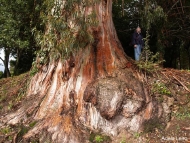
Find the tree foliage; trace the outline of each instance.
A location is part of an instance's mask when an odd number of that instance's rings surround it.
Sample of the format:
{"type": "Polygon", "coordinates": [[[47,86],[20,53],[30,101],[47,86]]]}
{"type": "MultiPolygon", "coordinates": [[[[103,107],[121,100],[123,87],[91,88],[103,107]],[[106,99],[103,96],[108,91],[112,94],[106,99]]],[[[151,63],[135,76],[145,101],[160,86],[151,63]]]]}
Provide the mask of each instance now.
{"type": "Polygon", "coordinates": [[[37,59],[37,64],[44,64],[49,61],[52,61],[59,58],[64,59],[70,55],[71,53],[74,54],[79,48],[83,48],[87,46],[89,44],[93,42],[93,37],[89,28],[91,26],[97,26],[96,15],[93,10],[90,14],[85,14],[87,6],[94,5],[97,0],[87,1],[89,0],[83,0],[85,1],[79,0],[66,1],[52,0],[44,0],[42,6],[41,13],[40,17],[43,22],[43,24],[46,28],[46,32],[38,30],[34,27],[33,31],[35,34],[37,43],[38,43],[41,48],[41,50],[37,53],[38,61],[37,59]],[[64,9],[62,10],[59,9],[64,9]]]}
{"type": "Polygon", "coordinates": [[[4,50],[5,54],[5,59],[4,57],[6,64],[3,65],[5,65],[5,69],[7,68],[8,70],[8,64],[10,55],[12,55],[16,60],[14,67],[14,74],[19,74],[24,72],[30,69],[34,56],[34,52],[36,49],[36,45],[31,31],[32,27],[33,26],[37,24],[36,17],[37,13],[34,9],[35,5],[33,0],[15,0],[17,1],[9,0],[2,0],[0,3],[1,6],[0,9],[1,14],[0,19],[1,19],[0,24],[0,48],[4,50]]]}
{"type": "Polygon", "coordinates": [[[114,21],[119,38],[126,52],[129,56],[133,57],[133,48],[129,46],[131,40],[131,36],[135,28],[139,25],[141,26],[144,37],[146,37],[147,24],[149,24],[149,31],[148,35],[150,35],[148,44],[152,53],[160,52],[159,57],[160,61],[165,60],[164,65],[166,67],[170,67],[182,69],[190,69],[190,59],[189,28],[190,24],[189,23],[189,17],[190,19],[189,10],[190,2],[187,0],[182,1],[182,0],[175,1],[171,0],[167,1],[161,0],[140,0],[136,1],[128,0],[118,0],[113,3],[113,15],[114,21]]]}

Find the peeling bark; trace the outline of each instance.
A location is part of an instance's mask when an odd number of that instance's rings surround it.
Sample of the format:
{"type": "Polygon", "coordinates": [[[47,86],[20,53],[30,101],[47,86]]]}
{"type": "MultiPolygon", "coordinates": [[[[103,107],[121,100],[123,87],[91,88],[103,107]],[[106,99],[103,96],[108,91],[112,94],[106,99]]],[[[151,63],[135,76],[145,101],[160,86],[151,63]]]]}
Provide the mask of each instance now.
{"type": "Polygon", "coordinates": [[[68,60],[66,64],[59,60],[44,66],[41,71],[36,74],[31,81],[27,94],[27,100],[17,112],[7,115],[0,121],[9,124],[16,124],[20,122],[27,122],[27,120],[32,119],[39,121],[37,125],[24,136],[25,142],[31,141],[34,137],[38,136],[40,142],[51,141],[61,143],[80,143],[88,140],[85,135],[90,131],[87,130],[96,131],[100,131],[105,134],[111,136],[117,136],[121,130],[135,131],[142,131],[145,123],[150,120],[161,118],[163,113],[163,107],[153,98],[149,95],[146,87],[143,83],[143,79],[142,75],[132,68],[133,63],[125,54],[117,37],[112,20],[112,0],[103,0],[98,4],[94,8],[97,14],[97,18],[99,21],[99,26],[96,28],[92,28],[95,40],[95,42],[87,48],[80,50],[74,59],[70,61],[68,60]],[[129,67],[125,65],[130,65],[129,67]]]}

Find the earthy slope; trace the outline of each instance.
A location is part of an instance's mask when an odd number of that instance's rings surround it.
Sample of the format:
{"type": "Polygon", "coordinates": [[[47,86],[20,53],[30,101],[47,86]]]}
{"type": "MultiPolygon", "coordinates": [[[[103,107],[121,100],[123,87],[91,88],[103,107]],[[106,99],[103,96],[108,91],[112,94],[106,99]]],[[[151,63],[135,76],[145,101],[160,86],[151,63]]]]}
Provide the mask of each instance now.
{"type": "Polygon", "coordinates": [[[152,91],[152,96],[157,98],[161,103],[163,107],[167,104],[171,108],[166,108],[164,109],[169,116],[166,119],[166,125],[160,123],[160,121],[153,120],[148,122],[150,123],[145,126],[145,130],[141,133],[122,133],[119,137],[118,143],[120,142],[122,138],[127,143],[137,143],[135,142],[143,143],[147,142],[148,143],[162,143],[160,142],[167,143],[190,143],[190,90],[189,92],[190,86],[190,72],[186,71],[177,70],[171,69],[164,69],[160,72],[156,73],[150,77],[148,78],[147,83],[149,85],[150,89],[150,94],[152,91]]]}
{"type": "MultiPolygon", "coordinates": [[[[19,76],[16,76],[8,78],[4,78],[0,80],[0,118],[2,118],[2,116],[8,114],[8,113],[16,111],[24,102],[21,102],[25,100],[25,94],[27,90],[28,85],[31,77],[28,72],[19,76]]],[[[16,126],[18,127],[3,126],[0,130],[0,142],[10,142],[12,141],[14,136],[18,133],[20,129],[20,125],[16,126]]]]}

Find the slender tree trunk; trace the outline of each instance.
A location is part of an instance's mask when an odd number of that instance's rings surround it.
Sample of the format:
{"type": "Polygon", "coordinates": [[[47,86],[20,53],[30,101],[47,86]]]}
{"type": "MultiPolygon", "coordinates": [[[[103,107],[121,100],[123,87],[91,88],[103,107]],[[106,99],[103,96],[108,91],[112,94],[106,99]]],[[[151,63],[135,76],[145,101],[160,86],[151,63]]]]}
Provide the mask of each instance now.
{"type": "Polygon", "coordinates": [[[122,0],[122,16],[124,16],[124,0],[122,0]]]}
{"type": "Polygon", "coordinates": [[[14,69],[14,75],[18,75],[19,73],[18,65],[19,65],[21,53],[22,53],[22,48],[21,51],[18,47],[17,49],[17,56],[16,63],[14,69]]]}
{"type": "Polygon", "coordinates": [[[61,60],[55,61],[43,67],[32,79],[27,94],[27,100],[23,106],[16,112],[5,116],[2,121],[8,124],[16,124],[22,121],[27,122],[34,119],[39,123],[24,136],[24,140],[28,142],[37,137],[42,142],[75,143],[87,142],[89,133],[89,130],[93,132],[99,131],[107,135],[114,136],[118,135],[123,130],[135,132],[143,130],[144,126],[143,125],[149,121],[163,117],[165,115],[161,105],[152,97],[148,93],[148,89],[143,82],[143,76],[138,71],[134,70],[132,60],[126,57],[116,34],[112,19],[112,0],[103,0],[91,8],[95,10],[99,23],[96,28],[92,27],[93,35],[95,40],[93,44],[83,49],[81,49],[75,57],[70,57],[66,62],[66,63],[61,60]]]}
{"type": "Polygon", "coordinates": [[[189,66],[188,69],[190,69],[190,48],[189,46],[188,51],[189,62],[189,66]]]}
{"type": "Polygon", "coordinates": [[[8,48],[4,48],[4,55],[5,53],[4,60],[4,68],[5,66],[4,73],[4,77],[6,77],[6,78],[11,76],[10,71],[8,65],[9,67],[9,63],[10,49],[8,48]]]}

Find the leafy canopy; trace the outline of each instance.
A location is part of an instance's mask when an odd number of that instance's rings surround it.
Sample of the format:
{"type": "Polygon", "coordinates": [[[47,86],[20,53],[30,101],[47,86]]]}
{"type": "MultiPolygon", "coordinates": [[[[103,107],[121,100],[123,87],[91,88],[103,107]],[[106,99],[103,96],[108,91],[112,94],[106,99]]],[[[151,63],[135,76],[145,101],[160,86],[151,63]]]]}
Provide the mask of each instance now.
{"type": "Polygon", "coordinates": [[[36,39],[38,43],[41,47],[41,49],[38,53],[39,61],[40,64],[43,64],[50,60],[51,61],[55,59],[61,58],[63,59],[67,57],[72,53],[74,54],[79,48],[83,48],[87,46],[88,44],[93,42],[93,37],[89,30],[89,27],[98,25],[97,24],[96,17],[94,10],[90,13],[86,13],[86,8],[89,6],[93,5],[98,1],[96,0],[73,0],[69,1],[51,0],[44,0],[41,11],[41,18],[43,22],[43,24],[47,26],[46,27],[45,33],[34,28],[33,32],[36,34],[36,39]]]}

